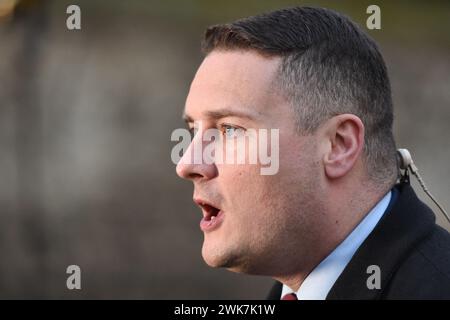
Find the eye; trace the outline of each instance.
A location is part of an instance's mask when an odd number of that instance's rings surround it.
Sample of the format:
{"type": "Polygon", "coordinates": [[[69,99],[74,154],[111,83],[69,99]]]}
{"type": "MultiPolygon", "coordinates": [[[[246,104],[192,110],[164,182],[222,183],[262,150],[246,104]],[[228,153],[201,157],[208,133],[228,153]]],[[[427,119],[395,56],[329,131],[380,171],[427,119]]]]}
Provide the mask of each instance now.
{"type": "Polygon", "coordinates": [[[224,135],[228,138],[235,138],[240,135],[244,133],[244,129],[243,128],[225,124],[224,124],[222,125],[221,126],[221,130],[224,135]]]}
{"type": "Polygon", "coordinates": [[[188,129],[191,135],[191,138],[195,138],[193,137],[197,134],[198,130],[198,127],[192,126],[193,127],[189,127],[188,129]]]}

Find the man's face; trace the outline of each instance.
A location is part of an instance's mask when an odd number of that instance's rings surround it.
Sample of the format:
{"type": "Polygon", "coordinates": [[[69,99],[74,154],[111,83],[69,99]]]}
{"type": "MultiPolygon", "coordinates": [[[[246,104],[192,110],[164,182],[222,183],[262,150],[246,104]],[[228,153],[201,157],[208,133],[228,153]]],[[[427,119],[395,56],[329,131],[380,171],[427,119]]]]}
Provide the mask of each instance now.
{"type": "Polygon", "coordinates": [[[257,274],[271,275],[290,271],[281,269],[280,263],[286,262],[287,266],[293,267],[299,258],[307,256],[309,250],[313,250],[313,235],[319,226],[315,221],[320,211],[318,198],[320,194],[319,183],[321,172],[317,154],[315,136],[299,136],[296,126],[294,110],[285,100],[275,84],[280,58],[267,58],[250,51],[213,51],[203,61],[193,81],[186,101],[185,114],[191,128],[197,120],[203,124],[193,139],[198,139],[206,129],[216,128],[226,135],[235,133],[237,127],[241,130],[256,129],[279,129],[279,171],[274,175],[261,175],[261,164],[241,164],[213,163],[193,164],[185,157],[177,164],[177,172],[180,177],[191,180],[194,185],[194,200],[199,204],[207,203],[214,208],[203,205],[203,215],[220,213],[219,222],[215,228],[204,228],[203,258],[210,266],[227,268],[233,271],[257,274]]]}

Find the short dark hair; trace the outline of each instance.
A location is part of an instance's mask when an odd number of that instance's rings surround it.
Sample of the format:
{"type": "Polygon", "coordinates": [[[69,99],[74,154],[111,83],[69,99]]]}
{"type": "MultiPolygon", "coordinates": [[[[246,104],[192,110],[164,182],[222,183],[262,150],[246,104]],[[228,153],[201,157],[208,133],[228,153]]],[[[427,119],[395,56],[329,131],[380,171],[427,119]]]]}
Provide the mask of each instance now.
{"type": "Polygon", "coordinates": [[[246,18],[230,23],[211,26],[206,31],[201,48],[206,55],[215,50],[253,50],[265,56],[280,56],[282,60],[276,83],[297,112],[299,132],[307,134],[314,132],[322,122],[333,116],[344,113],[354,114],[361,119],[365,127],[364,159],[370,177],[376,182],[384,185],[388,182],[392,185],[397,178],[398,172],[396,157],[396,147],[392,132],[393,112],[390,84],[384,61],[375,42],[347,17],[330,9],[307,7],[292,7],[246,18]]]}

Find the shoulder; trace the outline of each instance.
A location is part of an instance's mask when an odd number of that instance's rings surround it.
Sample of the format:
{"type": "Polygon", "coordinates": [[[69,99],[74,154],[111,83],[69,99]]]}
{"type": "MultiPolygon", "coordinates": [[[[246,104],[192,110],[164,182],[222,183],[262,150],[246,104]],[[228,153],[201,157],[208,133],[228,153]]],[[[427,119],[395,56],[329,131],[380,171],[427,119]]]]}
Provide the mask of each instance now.
{"type": "Polygon", "coordinates": [[[406,257],[392,276],[388,287],[384,292],[383,297],[389,299],[450,299],[450,234],[442,228],[436,225],[430,234],[415,246],[406,257]]]}

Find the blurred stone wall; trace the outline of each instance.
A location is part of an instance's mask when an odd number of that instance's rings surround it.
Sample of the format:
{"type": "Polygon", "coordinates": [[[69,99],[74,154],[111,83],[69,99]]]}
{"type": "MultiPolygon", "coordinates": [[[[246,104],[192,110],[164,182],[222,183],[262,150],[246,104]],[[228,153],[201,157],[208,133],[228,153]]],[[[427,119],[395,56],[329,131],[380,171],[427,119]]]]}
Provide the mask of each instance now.
{"type": "MultiPolygon", "coordinates": [[[[199,45],[202,33],[207,25],[226,21],[263,11],[304,2],[282,1],[217,3],[202,1],[147,2],[143,1],[78,1],[82,9],[82,31],[68,31],[65,26],[67,1],[26,1],[32,4],[19,8],[14,16],[0,21],[0,298],[128,298],[151,299],[264,298],[273,281],[266,278],[240,275],[207,267],[201,259],[200,251],[203,238],[198,226],[200,214],[192,203],[192,188],[190,183],[179,180],[170,158],[172,129],[183,127],[181,114],[190,82],[201,60],[199,45]],[[72,264],[80,265],[82,272],[82,291],[69,291],[66,287],[66,267],[72,264]]],[[[450,33],[447,20],[438,21],[440,16],[449,18],[439,3],[425,7],[415,2],[408,14],[406,8],[412,2],[398,2],[396,7],[386,3],[386,10],[382,5],[383,30],[370,32],[379,42],[390,72],[395,104],[395,133],[398,145],[410,149],[430,189],[446,208],[450,208],[449,191],[450,163],[450,33]],[[411,29],[410,18],[421,13],[428,24],[411,29]],[[407,16],[396,20],[396,14],[407,16]]],[[[366,16],[364,4],[345,1],[338,5],[330,1],[320,1],[315,4],[338,9],[361,23],[366,16]]],[[[431,205],[416,184],[420,197],[431,205]]]]}

